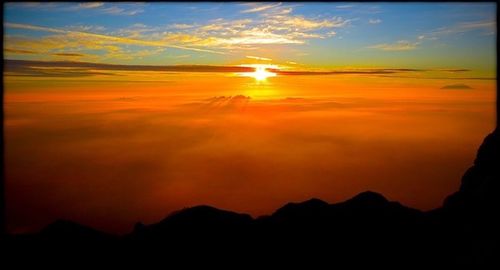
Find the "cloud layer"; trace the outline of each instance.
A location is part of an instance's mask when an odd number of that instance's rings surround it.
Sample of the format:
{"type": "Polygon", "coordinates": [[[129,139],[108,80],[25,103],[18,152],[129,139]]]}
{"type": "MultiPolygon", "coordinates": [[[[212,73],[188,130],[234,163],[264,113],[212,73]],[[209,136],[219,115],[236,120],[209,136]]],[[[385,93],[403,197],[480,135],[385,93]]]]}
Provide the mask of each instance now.
{"type": "MultiPolygon", "coordinates": [[[[434,94],[434,99],[422,100],[401,97],[400,84],[377,92],[376,87],[366,91],[345,88],[330,81],[324,83],[323,89],[315,89],[319,79],[300,80],[304,95],[275,99],[256,99],[243,95],[224,95],[220,81],[210,81],[211,75],[203,80],[180,80],[172,83],[144,84],[121,82],[102,84],[53,81],[30,88],[7,84],[5,101],[5,146],[8,228],[14,232],[36,230],[58,218],[67,218],[111,232],[129,232],[131,224],[140,220],[146,223],[161,219],[173,210],[198,204],[207,204],[251,213],[256,216],[270,211],[289,201],[317,197],[337,202],[365,190],[376,190],[407,205],[427,209],[438,206],[446,195],[455,190],[465,169],[470,165],[475,152],[483,137],[493,126],[494,92],[486,99],[477,95],[482,91],[462,91],[450,96],[446,90],[419,88],[420,95],[434,94]],[[335,89],[336,97],[309,96],[312,90],[332,94],[331,89],[335,89]],[[191,88],[195,84],[206,93],[194,97],[191,88]]],[[[290,84],[281,86],[289,90],[298,82],[296,77],[289,77],[290,84]]]]}

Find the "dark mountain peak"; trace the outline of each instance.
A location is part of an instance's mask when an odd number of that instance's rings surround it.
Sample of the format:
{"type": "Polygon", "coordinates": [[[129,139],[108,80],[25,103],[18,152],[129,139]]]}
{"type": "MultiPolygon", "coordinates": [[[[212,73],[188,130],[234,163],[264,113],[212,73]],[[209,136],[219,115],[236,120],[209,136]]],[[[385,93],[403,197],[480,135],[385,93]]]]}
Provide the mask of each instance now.
{"type": "Polygon", "coordinates": [[[148,228],[164,230],[169,229],[179,229],[183,230],[188,229],[217,229],[232,227],[236,227],[248,224],[252,221],[252,217],[247,214],[242,214],[225,210],[222,210],[211,206],[203,205],[196,206],[187,208],[174,212],[158,223],[146,227],[148,228]]]}
{"type": "Polygon", "coordinates": [[[317,213],[318,211],[322,211],[327,208],[329,204],[317,198],[313,198],[299,203],[288,203],[282,207],[277,210],[272,216],[276,217],[279,216],[289,216],[294,215],[292,216],[303,215],[309,215],[317,213]]]}
{"type": "Polygon", "coordinates": [[[134,226],[133,232],[144,232],[142,231],[146,230],[147,226],[143,223],[141,222],[137,222],[134,226]]]}
{"type": "Polygon", "coordinates": [[[41,230],[40,233],[41,236],[56,240],[56,239],[65,240],[90,240],[110,238],[110,235],[92,228],[72,221],[60,219],[50,224],[41,230]]]}
{"type": "Polygon", "coordinates": [[[191,213],[200,212],[211,212],[226,211],[224,210],[220,210],[214,207],[207,205],[196,205],[198,206],[186,207],[180,210],[174,212],[170,215],[168,216],[173,216],[181,214],[191,213]]]}
{"type": "Polygon", "coordinates": [[[235,212],[219,209],[211,206],[205,205],[198,205],[200,206],[189,207],[173,213],[167,217],[164,221],[173,219],[194,218],[199,218],[203,219],[207,218],[228,217],[235,217],[239,218],[246,217],[251,219],[250,215],[244,214],[240,214],[235,212]]]}
{"type": "Polygon", "coordinates": [[[500,180],[500,131],[498,128],[485,138],[479,149],[473,166],[466,171],[462,178],[462,182],[459,190],[445,199],[444,206],[445,209],[467,209],[472,212],[479,210],[488,212],[497,209],[500,204],[498,195],[500,192],[499,184],[500,180]]]}
{"type": "Polygon", "coordinates": [[[85,226],[69,220],[59,219],[48,225],[44,228],[41,231],[42,234],[63,233],[79,232],[83,231],[87,231],[91,230],[94,231],[94,229],[85,226]]]}
{"type": "Polygon", "coordinates": [[[486,137],[480,147],[478,151],[477,156],[475,160],[474,165],[483,167],[486,169],[498,169],[500,162],[500,132],[498,128],[486,137]]]}
{"type": "Polygon", "coordinates": [[[302,204],[315,205],[327,205],[329,204],[324,201],[320,199],[316,198],[312,198],[303,202],[302,203],[302,204]]]}
{"type": "Polygon", "coordinates": [[[284,207],[320,207],[327,206],[328,204],[328,203],[320,199],[316,198],[311,198],[311,199],[301,202],[296,203],[292,202],[291,203],[287,203],[284,207]]]}
{"type": "Polygon", "coordinates": [[[137,223],[132,233],[126,236],[129,239],[141,241],[151,241],[157,243],[175,242],[180,245],[194,241],[200,243],[212,243],[218,237],[225,237],[230,234],[238,234],[244,229],[249,227],[253,220],[251,216],[247,214],[242,214],[234,212],[218,209],[214,207],[205,205],[201,205],[187,208],[174,212],[159,222],[151,225],[144,225],[141,223],[137,223]]]}
{"type": "Polygon", "coordinates": [[[389,201],[382,195],[378,193],[371,191],[365,191],[344,202],[346,204],[364,206],[383,205],[388,203],[389,201]]]}

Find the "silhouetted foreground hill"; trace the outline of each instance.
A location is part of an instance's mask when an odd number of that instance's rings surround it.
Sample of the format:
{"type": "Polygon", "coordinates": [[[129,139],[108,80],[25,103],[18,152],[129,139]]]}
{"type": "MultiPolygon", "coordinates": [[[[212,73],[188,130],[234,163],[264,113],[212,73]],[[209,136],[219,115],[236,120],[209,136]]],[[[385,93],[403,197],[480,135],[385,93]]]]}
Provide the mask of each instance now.
{"type": "Polygon", "coordinates": [[[149,225],[137,223],[131,233],[123,236],[114,236],[68,221],[57,221],[36,234],[11,236],[7,240],[9,258],[20,257],[29,258],[49,254],[77,259],[91,260],[97,258],[114,259],[118,262],[125,262],[129,259],[145,258],[171,262],[214,264],[221,266],[237,259],[239,266],[273,262],[283,267],[307,264],[306,270],[319,264],[333,268],[340,265],[359,266],[372,265],[403,269],[425,267],[435,268],[468,267],[472,269],[481,269],[499,262],[499,216],[500,146],[498,129],[485,139],[479,150],[474,165],[464,174],[460,190],[445,199],[443,207],[427,212],[422,212],[388,200],[381,195],[373,192],[364,192],[344,202],[332,204],[317,199],[287,204],[270,215],[252,219],[249,215],[226,211],[207,206],[198,206],[181,210],[170,215],[158,223],[149,225]]]}

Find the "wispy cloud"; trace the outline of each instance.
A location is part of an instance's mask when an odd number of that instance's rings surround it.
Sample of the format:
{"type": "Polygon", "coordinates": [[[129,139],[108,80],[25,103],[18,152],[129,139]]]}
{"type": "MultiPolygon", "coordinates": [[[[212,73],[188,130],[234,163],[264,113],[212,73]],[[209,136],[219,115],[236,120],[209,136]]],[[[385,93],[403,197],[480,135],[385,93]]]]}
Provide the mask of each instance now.
{"type": "MultiPolygon", "coordinates": [[[[402,68],[383,68],[361,69],[347,69],[325,70],[291,70],[269,69],[269,70],[276,73],[280,75],[379,75],[398,74],[405,73],[426,72],[431,70],[422,69],[402,68]]],[[[291,62],[295,64],[297,63],[291,62]]]]}
{"type": "Polygon", "coordinates": [[[258,29],[252,29],[248,30],[242,31],[241,35],[237,37],[233,37],[228,39],[218,39],[218,41],[213,44],[228,45],[240,45],[238,44],[246,45],[269,44],[303,44],[304,41],[296,39],[292,37],[282,34],[277,34],[270,32],[266,31],[262,31],[258,29]]]}
{"type": "MultiPolygon", "coordinates": [[[[69,26],[58,28],[7,22],[4,27],[52,33],[55,35],[33,36],[7,36],[6,41],[10,49],[31,50],[28,39],[41,52],[51,53],[70,50],[106,50],[105,59],[114,58],[129,59],[133,55],[141,57],[139,53],[134,54],[127,51],[126,45],[133,45],[150,47],[173,48],[219,54],[227,54],[237,51],[254,50],[266,45],[305,44],[312,39],[322,39],[336,35],[337,29],[348,26],[352,20],[336,16],[331,17],[321,16],[306,16],[293,14],[294,5],[284,5],[280,3],[263,5],[251,4],[245,4],[247,12],[260,12],[251,18],[237,19],[231,19],[219,18],[203,22],[189,23],[180,21],[163,26],[157,25],[153,26],[137,23],[123,28],[110,30],[88,26],[69,26]]],[[[82,3],[76,6],[91,9],[95,12],[116,15],[132,15],[142,12],[141,6],[136,4],[118,5],[94,3],[82,3]]]]}
{"type": "Polygon", "coordinates": [[[44,2],[45,3],[37,2],[32,2],[30,3],[9,3],[9,5],[18,5],[22,6],[26,8],[35,9],[55,11],[65,12],[70,11],[91,11],[96,12],[104,14],[115,15],[125,15],[132,16],[144,12],[144,9],[142,8],[143,4],[139,3],[117,3],[91,2],[72,3],[44,2]]]}
{"type": "Polygon", "coordinates": [[[78,53],[55,53],[52,55],[58,56],[62,56],[75,57],[79,57],[84,56],[84,54],[78,53]]]}
{"type": "Polygon", "coordinates": [[[269,9],[277,7],[281,5],[281,3],[276,3],[278,4],[260,5],[255,5],[255,7],[241,11],[241,13],[252,13],[264,11],[269,9]]]}
{"type": "Polygon", "coordinates": [[[435,71],[440,71],[452,73],[455,73],[468,72],[472,70],[468,69],[438,69],[435,71]]]}
{"type": "Polygon", "coordinates": [[[380,19],[370,19],[369,22],[369,24],[379,24],[383,21],[380,19]]]}
{"type": "Polygon", "coordinates": [[[138,14],[144,12],[144,10],[139,8],[130,9],[126,9],[121,7],[116,6],[112,6],[112,7],[101,9],[101,13],[102,12],[106,14],[119,15],[125,15],[130,16],[138,14]]]}
{"type": "MultiPolygon", "coordinates": [[[[88,32],[84,32],[67,30],[55,28],[38,26],[33,25],[12,23],[7,22],[3,25],[8,28],[13,28],[47,32],[55,33],[60,34],[64,34],[73,39],[90,38],[94,41],[105,41],[118,44],[127,44],[143,46],[162,47],[172,48],[204,52],[222,54],[224,53],[211,50],[183,46],[171,44],[166,43],[164,40],[160,41],[150,40],[135,39],[123,37],[92,33],[88,32]]],[[[9,44],[8,40],[6,44],[9,44]]]]}
{"type": "Polygon", "coordinates": [[[169,25],[168,28],[173,29],[187,29],[195,27],[195,25],[191,24],[176,23],[176,24],[169,25]]]}
{"type": "MultiPolygon", "coordinates": [[[[73,76],[76,74],[83,76],[87,73],[88,76],[95,75],[94,71],[145,71],[168,72],[229,72],[233,73],[248,72],[254,71],[254,68],[241,66],[224,66],[202,65],[173,65],[167,66],[139,65],[123,65],[107,64],[86,62],[52,61],[41,61],[15,60],[5,59],[5,71],[7,76],[45,76],[64,77],[65,70],[69,76],[73,76]]],[[[106,73],[110,74],[114,73],[106,73]]]]}
{"type": "Polygon", "coordinates": [[[104,3],[100,2],[85,2],[87,3],[82,3],[78,4],[78,7],[86,9],[89,9],[96,8],[100,7],[104,5],[104,3]]]}
{"type": "Polygon", "coordinates": [[[301,75],[354,75],[359,75],[366,74],[364,75],[377,74],[391,74],[396,72],[390,71],[381,70],[355,71],[302,71],[295,71],[275,70],[271,70],[271,71],[280,75],[296,75],[294,76],[301,75]]]}
{"type": "Polygon", "coordinates": [[[394,43],[385,43],[369,46],[366,48],[377,49],[387,51],[407,51],[416,49],[417,47],[420,43],[419,41],[415,42],[411,42],[406,40],[401,40],[394,43]]]}
{"type": "Polygon", "coordinates": [[[335,17],[327,19],[311,19],[303,16],[285,15],[280,11],[283,9],[292,9],[289,7],[277,9],[270,14],[263,14],[256,19],[249,19],[227,20],[222,18],[210,21],[205,24],[190,28],[186,31],[182,33],[167,33],[164,37],[164,39],[180,41],[191,46],[198,46],[217,47],[231,49],[244,49],[252,45],[279,44],[305,44],[307,39],[315,39],[328,37],[333,35],[317,33],[317,30],[339,28],[348,25],[351,21],[339,17],[335,17]]]}
{"type": "Polygon", "coordinates": [[[65,29],[69,30],[87,32],[103,32],[107,29],[103,26],[91,25],[76,25],[72,26],[69,26],[65,28],[65,29]]]}
{"type": "Polygon", "coordinates": [[[474,22],[468,22],[460,23],[458,26],[458,28],[465,29],[478,29],[491,28],[495,28],[496,24],[496,22],[492,21],[478,21],[474,22]]]}
{"type": "Polygon", "coordinates": [[[347,20],[340,17],[334,17],[330,19],[309,19],[303,16],[290,16],[276,15],[271,17],[265,21],[277,29],[283,30],[286,29],[295,29],[298,31],[307,31],[319,29],[324,28],[338,28],[343,27],[349,24],[352,20],[347,20]]]}
{"type": "Polygon", "coordinates": [[[173,58],[180,59],[185,58],[189,58],[192,56],[188,54],[184,54],[182,55],[178,55],[171,57],[173,58]]]}
{"type": "Polygon", "coordinates": [[[65,33],[70,32],[70,31],[54,28],[44,27],[32,25],[25,24],[11,23],[7,22],[3,25],[8,28],[24,29],[38,31],[42,31],[56,33],[65,33]]]}
{"type": "Polygon", "coordinates": [[[4,53],[22,54],[37,54],[40,53],[35,51],[29,50],[16,49],[4,48],[4,53]]]}
{"type": "Polygon", "coordinates": [[[272,59],[263,57],[251,56],[246,56],[246,58],[259,60],[268,61],[272,61],[272,59]]]}
{"type": "Polygon", "coordinates": [[[482,31],[486,33],[496,33],[496,21],[488,20],[482,20],[480,21],[474,21],[462,22],[455,25],[446,27],[442,27],[430,32],[429,35],[434,36],[448,35],[452,34],[463,33],[471,31],[482,31]]]}
{"type": "MultiPolygon", "coordinates": [[[[4,53],[11,54],[41,54],[41,52],[32,50],[20,50],[16,49],[4,48],[4,53]]],[[[49,53],[49,54],[54,56],[73,57],[82,57],[87,55],[81,53],[65,52],[58,52],[56,53],[49,53]]]]}
{"type": "Polygon", "coordinates": [[[340,5],[335,7],[338,9],[350,9],[354,7],[354,5],[340,5]]]}
{"type": "Polygon", "coordinates": [[[447,89],[464,90],[471,89],[473,88],[465,84],[453,84],[451,85],[447,85],[440,88],[443,89],[447,89]]]}
{"type": "Polygon", "coordinates": [[[329,31],[331,32],[327,32],[326,35],[328,37],[332,37],[337,35],[338,34],[334,31],[329,31]]]}
{"type": "Polygon", "coordinates": [[[61,6],[61,3],[55,2],[24,2],[26,3],[18,2],[10,2],[12,3],[8,3],[8,5],[15,6],[23,7],[24,8],[42,10],[47,10],[57,8],[61,6]]]}

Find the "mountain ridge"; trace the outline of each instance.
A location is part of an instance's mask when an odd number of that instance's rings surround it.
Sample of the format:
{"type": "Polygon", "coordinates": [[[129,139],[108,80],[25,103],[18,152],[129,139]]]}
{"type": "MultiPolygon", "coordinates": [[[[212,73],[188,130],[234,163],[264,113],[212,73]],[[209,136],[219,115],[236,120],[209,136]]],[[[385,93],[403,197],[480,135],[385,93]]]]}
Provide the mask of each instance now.
{"type": "Polygon", "coordinates": [[[500,154],[500,135],[498,129],[487,136],[479,148],[474,164],[465,172],[459,190],[446,198],[442,207],[429,211],[422,211],[405,206],[398,202],[388,200],[381,194],[371,191],[365,191],[345,201],[331,204],[316,198],[300,202],[287,203],[269,215],[253,218],[249,215],[202,205],[187,208],[173,212],[158,222],[146,225],[138,222],[129,234],[114,236],[74,222],[60,220],[48,225],[38,233],[26,235],[11,235],[7,237],[10,254],[35,254],[42,251],[64,253],[70,250],[77,250],[86,255],[102,252],[124,255],[167,257],[171,259],[179,258],[188,254],[192,257],[203,256],[218,258],[222,255],[232,257],[241,261],[255,260],[259,261],[272,259],[294,267],[296,262],[311,261],[330,262],[335,259],[334,264],[395,266],[403,264],[422,267],[430,264],[442,267],[473,267],[480,270],[498,261],[500,237],[499,232],[500,225],[496,214],[499,210],[500,154]]]}

